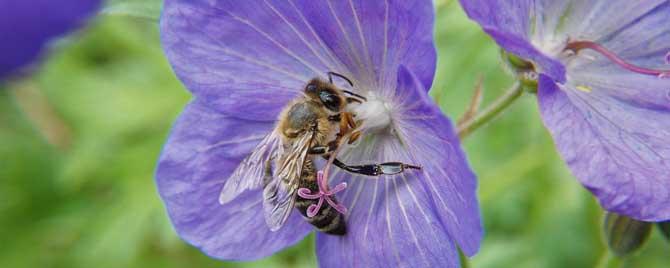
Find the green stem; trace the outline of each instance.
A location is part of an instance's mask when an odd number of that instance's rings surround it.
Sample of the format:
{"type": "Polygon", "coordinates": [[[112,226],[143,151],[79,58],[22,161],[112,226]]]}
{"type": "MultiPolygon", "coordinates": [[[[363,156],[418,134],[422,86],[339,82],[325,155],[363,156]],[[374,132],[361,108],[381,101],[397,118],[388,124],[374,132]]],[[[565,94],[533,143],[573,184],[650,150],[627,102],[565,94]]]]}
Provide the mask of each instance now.
{"type": "Polygon", "coordinates": [[[471,268],[471,264],[469,258],[464,254],[460,248],[459,249],[459,257],[461,265],[461,268],[471,268]]]}
{"type": "Polygon", "coordinates": [[[463,139],[493,119],[518,99],[523,94],[523,85],[519,82],[515,82],[515,84],[506,92],[481,112],[473,118],[465,122],[459,127],[458,132],[459,137],[463,139]]]}
{"type": "Polygon", "coordinates": [[[623,264],[623,260],[615,255],[609,250],[606,249],[599,261],[596,267],[597,268],[618,268],[622,266],[623,264]]]}

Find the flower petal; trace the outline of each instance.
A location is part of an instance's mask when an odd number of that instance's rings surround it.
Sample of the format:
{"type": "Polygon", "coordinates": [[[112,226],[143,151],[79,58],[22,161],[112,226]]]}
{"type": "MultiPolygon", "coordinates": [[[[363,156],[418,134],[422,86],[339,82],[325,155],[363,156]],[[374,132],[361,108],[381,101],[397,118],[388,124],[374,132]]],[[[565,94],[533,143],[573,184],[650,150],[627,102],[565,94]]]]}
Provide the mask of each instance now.
{"type": "Polygon", "coordinates": [[[421,171],[409,170],[394,176],[385,176],[377,178],[361,177],[335,170],[333,184],[342,180],[350,182],[348,189],[338,197],[348,208],[350,213],[347,218],[348,234],[342,238],[318,233],[317,238],[317,253],[322,267],[459,267],[456,243],[470,256],[477,252],[482,235],[482,229],[476,197],[476,183],[474,175],[468,166],[450,122],[430,100],[418,79],[403,67],[399,74],[398,91],[406,95],[398,97],[409,101],[402,107],[409,107],[402,116],[394,117],[399,123],[395,126],[396,134],[373,134],[356,147],[348,148],[341,153],[342,161],[351,164],[397,161],[423,166],[421,171]]]}
{"type": "Polygon", "coordinates": [[[162,153],[156,175],[159,192],[165,203],[172,222],[180,236],[185,240],[213,257],[231,260],[248,260],[268,256],[299,241],[313,229],[296,212],[288,221],[285,227],[276,232],[271,232],[264,222],[261,189],[248,190],[223,206],[219,204],[219,194],[225,182],[240,162],[273,127],[272,123],[246,121],[226,116],[198,101],[190,104],[178,120],[162,153]]]}
{"type": "MultiPolygon", "coordinates": [[[[565,67],[558,61],[546,55],[531,43],[531,19],[535,6],[532,0],[460,0],[461,4],[470,18],[479,23],[483,30],[489,34],[503,49],[520,57],[532,61],[538,67],[538,71],[545,73],[560,82],[565,81],[565,67]]],[[[539,28],[541,26],[532,25],[539,28]]]]}
{"type": "Polygon", "coordinates": [[[306,82],[314,77],[325,77],[327,71],[334,71],[350,77],[361,90],[377,90],[384,87],[384,81],[395,81],[396,70],[400,63],[416,69],[421,80],[428,89],[432,82],[435,66],[436,54],[432,39],[433,23],[433,13],[432,0],[399,0],[377,1],[276,0],[218,1],[166,0],[161,23],[162,42],[168,57],[177,75],[195,95],[205,100],[218,110],[243,118],[258,120],[274,120],[282,107],[292,98],[301,92],[306,82]]]}
{"type": "Polygon", "coordinates": [[[20,0],[2,0],[0,4],[0,49],[0,81],[9,75],[16,75],[19,69],[36,60],[44,46],[53,38],[63,34],[81,25],[84,19],[93,13],[100,6],[100,1],[94,0],[61,1],[45,0],[34,0],[30,1],[20,0]]]}
{"type": "MultiPolygon", "coordinates": [[[[602,35],[598,41],[605,47],[614,52],[620,57],[634,64],[648,68],[666,69],[670,69],[665,59],[668,52],[670,52],[670,27],[663,27],[670,19],[670,1],[665,0],[653,1],[626,2],[630,6],[625,9],[631,12],[616,12],[616,14],[624,14],[632,17],[623,21],[630,21],[625,24],[619,23],[613,32],[606,35],[602,35]]],[[[599,65],[612,65],[610,61],[604,60],[599,65]]]]}
{"type": "MultiPolygon", "coordinates": [[[[545,17],[553,17],[553,20],[557,22],[553,28],[547,29],[556,32],[560,31],[567,34],[573,39],[584,39],[600,43],[606,42],[621,32],[638,26],[643,18],[656,16],[665,17],[665,23],[668,18],[667,7],[670,3],[666,0],[653,0],[639,1],[619,0],[597,1],[558,1],[544,0],[542,5],[561,6],[561,8],[547,8],[543,10],[541,6],[537,8],[543,12],[545,17]]],[[[668,29],[661,24],[647,25],[646,30],[652,30],[656,28],[668,29]]],[[[625,40],[627,41],[618,43],[637,43],[627,39],[619,39],[619,41],[625,40]]],[[[645,35],[648,33],[639,33],[645,35]]]]}
{"type": "Polygon", "coordinates": [[[587,73],[580,75],[576,71],[568,84],[559,86],[545,75],[541,76],[539,88],[539,99],[543,120],[553,136],[560,153],[571,169],[574,175],[599,199],[602,206],[607,210],[645,221],[670,220],[670,146],[668,142],[670,138],[670,80],[638,75],[634,78],[630,75],[626,76],[608,75],[595,76],[587,73]]]}

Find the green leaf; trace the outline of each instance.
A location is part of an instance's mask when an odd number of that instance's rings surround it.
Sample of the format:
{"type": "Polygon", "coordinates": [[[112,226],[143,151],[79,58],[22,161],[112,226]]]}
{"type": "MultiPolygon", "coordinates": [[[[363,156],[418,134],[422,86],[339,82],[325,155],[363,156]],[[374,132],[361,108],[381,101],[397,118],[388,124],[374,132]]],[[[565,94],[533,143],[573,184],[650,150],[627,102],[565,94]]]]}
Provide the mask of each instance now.
{"type": "Polygon", "coordinates": [[[161,13],[162,3],[164,1],[158,0],[113,0],[108,2],[101,12],[102,14],[116,16],[123,16],[130,17],[158,22],[161,13]]]}

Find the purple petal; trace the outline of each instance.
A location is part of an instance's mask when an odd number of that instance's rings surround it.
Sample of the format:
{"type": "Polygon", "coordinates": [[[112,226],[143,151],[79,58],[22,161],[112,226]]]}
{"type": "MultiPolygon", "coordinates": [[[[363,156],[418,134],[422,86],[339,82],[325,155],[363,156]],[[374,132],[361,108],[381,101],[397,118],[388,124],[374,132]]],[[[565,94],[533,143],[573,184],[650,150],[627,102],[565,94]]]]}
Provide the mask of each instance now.
{"type": "Polygon", "coordinates": [[[168,57],[177,75],[193,93],[219,110],[238,117],[260,120],[274,120],[282,107],[301,91],[307,81],[314,77],[325,77],[327,71],[338,72],[354,80],[356,87],[362,90],[378,90],[387,89],[388,81],[395,82],[396,69],[402,63],[416,70],[419,77],[427,89],[431,85],[435,68],[436,54],[432,38],[434,14],[431,0],[347,1],[303,0],[194,1],[190,0],[166,0],[161,21],[162,42],[168,57]]]}
{"type": "Polygon", "coordinates": [[[502,30],[507,33],[521,37],[526,37],[529,32],[530,22],[529,18],[533,4],[533,0],[460,0],[461,5],[469,17],[477,22],[483,27],[487,27],[494,29],[502,30]]]}
{"type": "MultiPolygon", "coordinates": [[[[552,1],[555,2],[563,2],[563,5],[552,4],[556,6],[563,6],[559,9],[547,9],[542,11],[546,17],[552,16],[554,21],[559,21],[551,30],[556,31],[561,30],[575,39],[585,39],[596,42],[603,43],[609,40],[614,36],[618,35],[621,31],[625,31],[638,26],[643,18],[656,16],[665,17],[666,20],[658,24],[652,25],[644,30],[654,30],[667,29],[667,27],[662,27],[663,22],[667,22],[668,17],[667,8],[670,3],[666,0],[652,0],[640,1],[618,0],[610,0],[608,1],[579,1],[575,4],[562,1],[552,1]]],[[[636,43],[635,40],[619,39],[620,43],[636,43]],[[620,42],[622,40],[626,40],[626,42],[620,42]]],[[[547,0],[544,2],[552,3],[547,0]]]]}
{"type": "Polygon", "coordinates": [[[218,203],[219,195],[224,183],[241,161],[272,128],[272,123],[246,121],[226,116],[200,102],[194,102],[187,107],[176,124],[162,153],[156,175],[159,192],[165,203],[172,222],[180,236],[185,240],[213,257],[230,260],[249,260],[268,256],[299,241],[313,229],[296,212],[281,230],[272,233],[266,225],[263,215],[261,188],[248,190],[223,206],[218,203]]]}
{"type": "Polygon", "coordinates": [[[370,136],[368,140],[355,147],[342,151],[341,156],[343,161],[352,164],[397,161],[423,166],[421,171],[406,171],[398,175],[377,178],[359,177],[335,170],[335,181],[344,180],[350,182],[346,191],[337,197],[349,209],[347,234],[344,238],[317,233],[317,252],[321,267],[459,267],[456,245],[460,246],[467,255],[473,255],[477,252],[482,235],[482,229],[476,197],[476,180],[466,161],[450,122],[430,100],[418,79],[403,67],[399,74],[398,99],[408,101],[399,105],[398,114],[394,115],[396,136],[391,134],[370,136]]]}
{"type": "MultiPolygon", "coordinates": [[[[670,1],[641,1],[635,2],[635,6],[628,7],[631,11],[632,21],[625,24],[619,24],[616,31],[602,37],[600,41],[602,45],[615,52],[618,56],[627,60],[634,64],[648,68],[663,69],[670,69],[665,60],[670,60],[670,27],[662,27],[670,20],[670,1]]],[[[602,62],[604,65],[610,62],[602,62]]]]}
{"type": "Polygon", "coordinates": [[[565,67],[558,61],[539,50],[530,42],[531,36],[531,21],[530,17],[535,6],[533,2],[529,0],[460,0],[462,5],[469,17],[480,24],[484,31],[488,33],[503,49],[524,59],[532,61],[540,72],[546,73],[556,80],[561,82],[565,81],[565,67]]]}
{"type": "Polygon", "coordinates": [[[560,87],[548,77],[541,76],[539,91],[539,102],[545,124],[550,131],[562,156],[578,179],[597,197],[604,208],[610,211],[630,216],[642,221],[656,221],[670,219],[670,146],[670,95],[670,80],[640,75],[617,75],[609,69],[602,72],[575,73],[567,85],[560,87]]]}
{"type": "Polygon", "coordinates": [[[0,81],[10,75],[16,75],[27,65],[37,59],[41,51],[50,40],[80,26],[85,18],[92,14],[99,7],[100,1],[94,0],[61,1],[47,0],[2,0],[0,4],[0,52],[0,81]]]}
{"type": "Polygon", "coordinates": [[[655,51],[652,47],[667,43],[668,36],[668,27],[662,27],[670,18],[670,2],[665,0],[637,1],[621,0],[601,1],[497,0],[461,0],[462,5],[470,17],[481,25],[483,29],[495,39],[498,44],[506,50],[523,58],[533,61],[537,66],[539,71],[544,73],[561,83],[565,83],[565,68],[553,58],[561,54],[562,46],[569,40],[586,40],[600,43],[613,50],[621,52],[623,57],[630,58],[636,54],[652,52],[664,55],[668,51],[655,51]],[[651,39],[663,39],[653,43],[651,39]]]}

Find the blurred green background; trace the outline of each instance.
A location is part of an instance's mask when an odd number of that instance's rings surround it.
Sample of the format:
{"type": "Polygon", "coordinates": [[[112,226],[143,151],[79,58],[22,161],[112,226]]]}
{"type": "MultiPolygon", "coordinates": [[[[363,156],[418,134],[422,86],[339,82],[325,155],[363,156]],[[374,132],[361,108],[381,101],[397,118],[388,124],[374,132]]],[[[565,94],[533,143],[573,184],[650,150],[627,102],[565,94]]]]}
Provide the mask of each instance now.
{"type": "MultiPolygon", "coordinates": [[[[96,18],[87,29],[58,42],[51,56],[33,77],[6,85],[10,89],[0,91],[0,267],[314,267],[316,263],[311,236],[296,246],[269,258],[250,263],[224,263],[209,258],[180,240],[172,229],[154,185],[153,173],[159,153],[173,122],[190,97],[171,71],[161,49],[156,21],[146,18],[118,15],[125,12],[109,12],[96,18]]],[[[472,259],[472,267],[594,267],[605,250],[600,235],[602,213],[593,198],[569,173],[557,154],[547,131],[543,128],[533,96],[524,97],[496,121],[464,141],[470,161],[480,180],[479,192],[486,232],[481,252],[472,259]]],[[[436,37],[439,50],[438,74],[432,94],[450,117],[457,118],[462,114],[480,76],[485,89],[484,103],[488,103],[512,83],[511,77],[501,66],[497,47],[475,24],[467,19],[456,1],[439,1],[436,37]]],[[[625,262],[625,267],[665,267],[670,261],[670,246],[655,229],[651,240],[639,254],[625,262]]],[[[155,6],[147,9],[155,12],[155,6]]]]}

